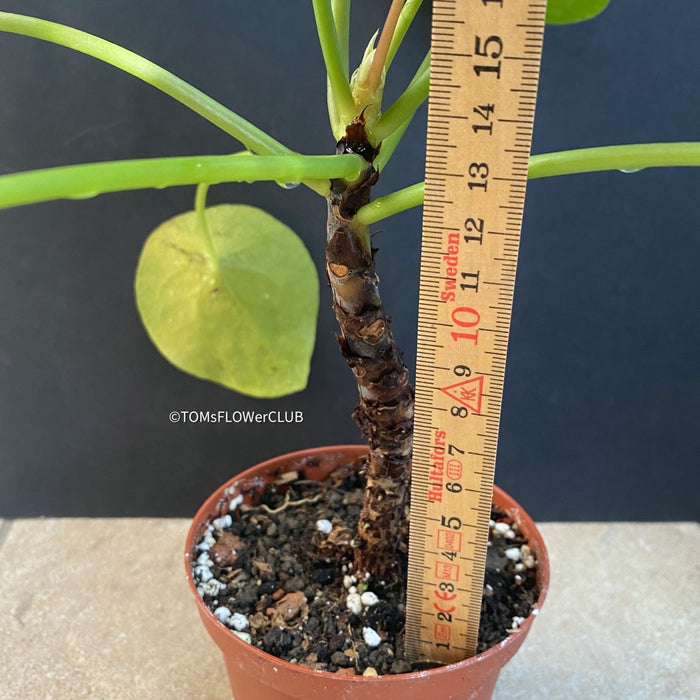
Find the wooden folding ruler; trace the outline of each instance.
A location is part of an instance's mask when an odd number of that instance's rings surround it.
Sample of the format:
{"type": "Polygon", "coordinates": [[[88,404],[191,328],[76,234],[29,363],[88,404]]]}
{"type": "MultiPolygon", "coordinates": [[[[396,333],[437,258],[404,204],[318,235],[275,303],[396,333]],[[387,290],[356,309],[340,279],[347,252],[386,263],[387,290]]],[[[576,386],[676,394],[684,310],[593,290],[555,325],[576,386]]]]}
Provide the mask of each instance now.
{"type": "Polygon", "coordinates": [[[528,167],[546,7],[545,0],[433,0],[432,48],[419,308],[415,430],[412,481],[406,636],[406,652],[409,659],[453,663],[476,653],[505,365],[528,167]]]}

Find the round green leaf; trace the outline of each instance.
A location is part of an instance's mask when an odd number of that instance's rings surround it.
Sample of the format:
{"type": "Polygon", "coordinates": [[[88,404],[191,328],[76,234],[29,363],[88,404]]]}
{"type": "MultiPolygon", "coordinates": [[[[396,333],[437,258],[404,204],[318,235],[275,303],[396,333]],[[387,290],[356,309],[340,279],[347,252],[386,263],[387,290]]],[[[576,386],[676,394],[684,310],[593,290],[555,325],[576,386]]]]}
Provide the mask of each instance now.
{"type": "Polygon", "coordinates": [[[549,24],[566,24],[579,22],[590,19],[601,13],[609,4],[610,0],[547,0],[546,21],[549,24]]]}
{"type": "Polygon", "coordinates": [[[305,389],[313,349],[319,298],[319,285],[316,269],[303,243],[292,230],[262,210],[244,205],[221,205],[205,209],[211,247],[196,212],[192,211],[166,221],[149,236],[143,248],[136,273],[135,290],[138,309],[149,336],[162,354],[173,364],[186,372],[252,396],[270,398],[285,395],[305,389]]]}

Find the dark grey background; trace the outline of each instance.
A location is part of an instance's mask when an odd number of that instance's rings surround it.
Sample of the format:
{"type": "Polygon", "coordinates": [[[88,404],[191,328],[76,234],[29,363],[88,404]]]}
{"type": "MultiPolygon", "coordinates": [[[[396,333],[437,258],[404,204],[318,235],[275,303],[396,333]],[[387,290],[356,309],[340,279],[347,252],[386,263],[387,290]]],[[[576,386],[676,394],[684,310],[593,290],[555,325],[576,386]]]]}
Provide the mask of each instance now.
{"type": "MultiPolygon", "coordinates": [[[[73,515],[189,515],[215,486],[257,460],[307,446],[359,441],[349,414],[354,403],[352,379],[337,353],[325,292],[310,383],[306,392],[272,402],[253,401],[178,372],[160,357],[141,328],[132,297],[133,272],[144,236],[163,220],[192,207],[193,188],[174,188],[31,206],[0,212],[0,516],[73,515]],[[167,417],[172,410],[237,410],[303,410],[302,425],[172,425],[167,417]]],[[[691,519],[698,516],[699,328],[697,273],[700,248],[698,218],[699,169],[664,169],[629,175],[610,173],[535,181],[529,188],[510,351],[497,479],[540,519],[691,519]]],[[[333,149],[326,118],[324,78],[309,1],[258,0],[138,2],[134,0],[4,0],[2,8],[71,24],[131,48],[185,78],[302,153],[327,153],[333,149]]],[[[700,139],[697,40],[700,6],[688,0],[667,6],[652,0],[614,0],[604,18],[572,27],[547,28],[533,152],[618,143],[700,139]]],[[[229,137],[156,90],[89,57],[23,37],[0,35],[0,173],[57,165],[122,158],[230,152],[240,148],[229,137]]],[[[413,366],[420,212],[415,210],[378,224],[379,269],[396,332],[413,366]]],[[[323,199],[301,188],[287,192],[273,184],[219,186],[211,191],[210,202],[245,202],[261,206],[294,227],[321,263],[325,216],[323,199]]],[[[384,192],[422,179],[424,114],[381,180],[384,192]]],[[[427,47],[428,14],[424,12],[390,76],[396,90],[407,82],[427,47]]],[[[355,0],[354,57],[380,22],[389,1],[355,0]]]]}

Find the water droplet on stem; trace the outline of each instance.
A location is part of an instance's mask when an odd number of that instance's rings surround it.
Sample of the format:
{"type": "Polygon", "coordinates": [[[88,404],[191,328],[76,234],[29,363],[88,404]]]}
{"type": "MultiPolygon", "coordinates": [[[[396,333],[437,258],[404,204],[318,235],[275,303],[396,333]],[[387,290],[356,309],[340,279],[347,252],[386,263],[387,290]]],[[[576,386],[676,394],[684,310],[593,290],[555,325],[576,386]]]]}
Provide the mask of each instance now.
{"type": "Polygon", "coordinates": [[[88,199],[93,198],[99,195],[100,193],[96,191],[92,192],[87,192],[71,195],[67,198],[75,200],[84,200],[88,199]]]}

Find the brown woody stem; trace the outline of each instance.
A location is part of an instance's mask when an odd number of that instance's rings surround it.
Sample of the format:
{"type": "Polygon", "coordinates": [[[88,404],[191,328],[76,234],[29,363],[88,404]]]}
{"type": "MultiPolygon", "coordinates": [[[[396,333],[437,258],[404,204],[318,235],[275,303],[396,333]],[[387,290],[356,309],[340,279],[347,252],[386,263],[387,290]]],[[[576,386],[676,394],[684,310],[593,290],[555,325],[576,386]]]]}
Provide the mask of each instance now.
{"type": "Polygon", "coordinates": [[[374,580],[395,581],[397,572],[397,550],[406,532],[406,528],[413,421],[413,391],[401,353],[394,340],[379,292],[368,228],[360,224],[355,217],[357,210],[369,202],[371,186],[376,182],[377,174],[370,164],[376,152],[366,141],[362,117],[348,127],[346,137],[338,143],[339,151],[361,153],[368,161],[368,168],[358,180],[351,183],[341,180],[332,180],[328,203],[328,221],[326,258],[328,279],[332,290],[333,306],[341,331],[338,337],[341,351],[356,378],[360,400],[353,416],[369,443],[370,452],[367,470],[367,483],[357,537],[358,545],[355,556],[355,574],[361,577],[369,573],[374,580]]]}

